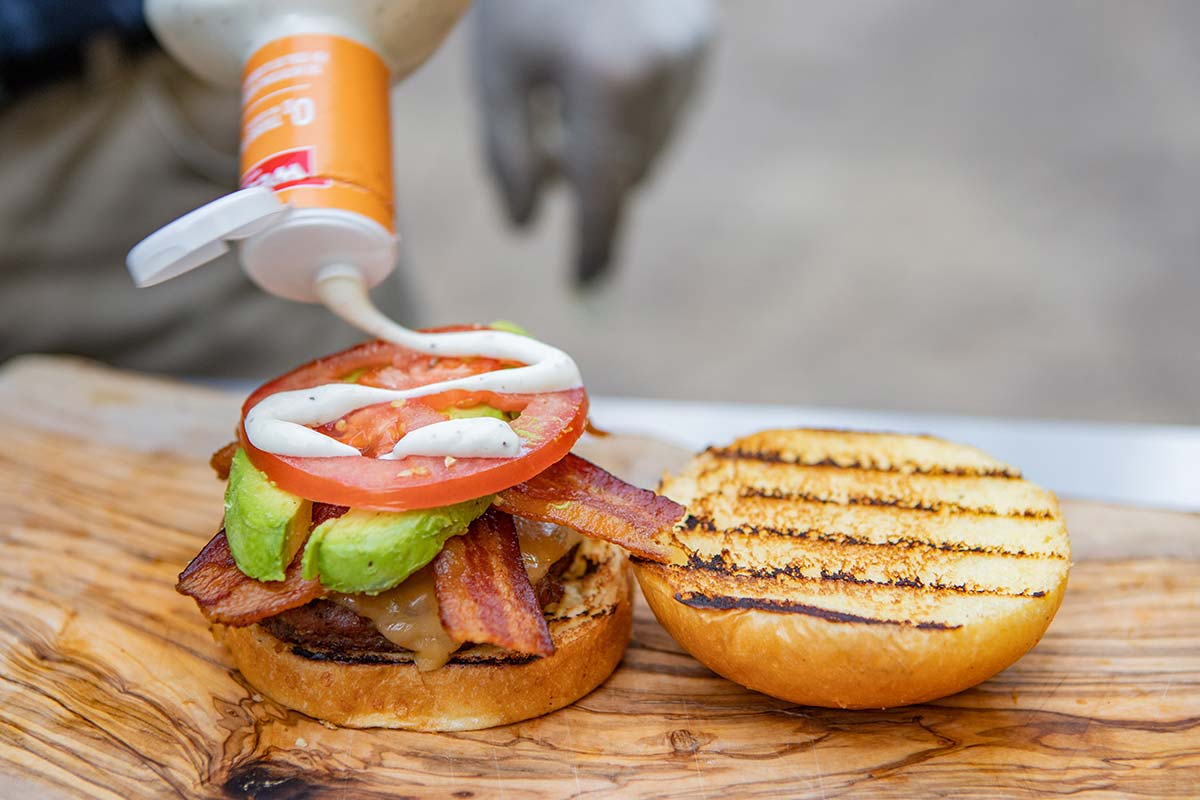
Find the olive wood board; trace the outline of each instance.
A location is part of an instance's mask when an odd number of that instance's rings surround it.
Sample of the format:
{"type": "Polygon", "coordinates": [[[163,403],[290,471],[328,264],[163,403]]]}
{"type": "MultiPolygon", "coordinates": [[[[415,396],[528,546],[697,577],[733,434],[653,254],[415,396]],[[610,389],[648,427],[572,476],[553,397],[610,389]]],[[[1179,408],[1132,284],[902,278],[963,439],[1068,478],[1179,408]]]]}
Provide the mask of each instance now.
{"type": "MultiPolygon", "coordinates": [[[[207,465],[207,454],[230,439],[241,398],[226,393],[120,372],[66,358],[24,357],[0,369],[0,504],[0,797],[582,797],[1047,797],[1197,797],[1200,792],[1200,516],[1064,501],[1076,561],[1063,607],[1042,642],[1017,664],[972,690],[933,703],[885,711],[846,711],[801,707],[754,693],[716,676],[678,648],[638,599],[632,643],[614,675],[599,689],[566,709],[526,722],[482,731],[446,734],[335,729],[261,699],[241,681],[190,599],[174,593],[175,576],[218,527],[222,488],[207,465]]],[[[634,482],[648,483],[687,454],[650,440],[614,437],[582,443],[584,453],[634,482]]]]}

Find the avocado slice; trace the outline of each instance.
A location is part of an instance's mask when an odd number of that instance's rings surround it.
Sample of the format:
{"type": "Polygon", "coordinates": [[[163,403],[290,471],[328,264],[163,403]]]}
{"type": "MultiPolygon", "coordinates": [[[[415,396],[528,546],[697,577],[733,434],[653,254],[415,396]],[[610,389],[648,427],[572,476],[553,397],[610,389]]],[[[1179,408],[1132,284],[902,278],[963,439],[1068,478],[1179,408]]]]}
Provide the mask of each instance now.
{"type": "Polygon", "coordinates": [[[303,543],[311,520],[311,502],[276,487],[263,472],[254,467],[243,449],[238,449],[232,460],[225,496],[225,532],[230,550],[239,569],[249,577],[262,581],[278,581],[285,579],[285,570],[303,543]]]}
{"type": "Polygon", "coordinates": [[[492,329],[528,337],[530,334],[524,327],[510,320],[499,319],[490,323],[488,327],[492,329]]]}
{"type": "Polygon", "coordinates": [[[478,405],[460,408],[458,407],[449,407],[442,411],[451,419],[456,419],[486,417],[493,417],[507,422],[512,419],[512,415],[486,404],[480,404],[478,405]]]}
{"type": "Polygon", "coordinates": [[[465,532],[470,523],[489,507],[493,498],[488,496],[444,507],[400,512],[381,512],[353,508],[339,518],[327,520],[312,530],[302,558],[302,574],[305,579],[319,578],[324,586],[336,592],[374,594],[394,587],[435,558],[448,538],[465,532]]]}

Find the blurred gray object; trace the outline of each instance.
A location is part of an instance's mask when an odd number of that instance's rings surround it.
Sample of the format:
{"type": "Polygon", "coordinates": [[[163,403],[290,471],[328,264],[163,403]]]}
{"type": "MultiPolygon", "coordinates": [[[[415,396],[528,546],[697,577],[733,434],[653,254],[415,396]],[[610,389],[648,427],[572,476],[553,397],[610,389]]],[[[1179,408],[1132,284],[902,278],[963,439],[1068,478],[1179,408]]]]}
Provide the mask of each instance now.
{"type": "Polygon", "coordinates": [[[633,398],[592,397],[591,416],[599,427],[610,432],[646,436],[696,451],[765,429],[816,427],[929,434],[975,446],[1021,469],[1025,477],[1069,498],[1200,513],[1200,426],[1068,422],[773,405],[649,400],[633,398]]]}
{"type": "MultiPolygon", "coordinates": [[[[584,440],[593,450],[610,440],[617,448],[621,437],[643,438],[640,448],[654,448],[661,454],[656,467],[679,468],[690,454],[762,430],[810,427],[927,434],[975,446],[1021,470],[1025,478],[1053,490],[1063,497],[1174,511],[1200,513],[1200,426],[1117,423],[1092,423],[1026,419],[1007,419],[954,415],[740,403],[723,403],[602,396],[590,396],[590,418],[599,428],[620,438],[584,440]]],[[[243,396],[255,387],[243,381],[202,379],[195,382],[243,396]]],[[[638,484],[653,488],[661,475],[640,473],[638,484]]]]}
{"type": "MultiPolygon", "coordinates": [[[[237,97],[202,85],[140,38],[136,47],[111,33],[115,24],[97,11],[97,22],[72,26],[71,8],[25,4],[0,17],[0,57],[23,39],[50,42],[57,33],[73,37],[77,57],[28,85],[0,114],[0,361],[23,352],[62,352],[86,355],[129,368],[197,374],[265,375],[347,345],[357,335],[322,309],[283,302],[253,288],[226,257],[222,265],[149,290],[135,290],[122,266],[125,252],[150,231],[236,186],[237,97]],[[13,24],[22,8],[45,11],[40,39],[13,24]]],[[[661,150],[689,94],[712,26],[709,0],[671,0],[562,3],[502,0],[484,3],[477,15],[481,94],[492,134],[494,164],[501,175],[513,219],[525,221],[532,213],[540,184],[561,163],[579,198],[579,275],[592,278],[604,268],[627,195],[661,150]],[[552,88],[561,99],[563,153],[547,145],[548,129],[530,118],[536,98],[552,88]]],[[[403,265],[374,295],[386,312],[412,322],[416,303],[403,273],[422,266],[403,265]]],[[[395,129],[396,151],[426,150],[407,119],[395,129]]],[[[400,202],[427,202],[398,170],[400,202]]],[[[430,98],[421,117],[434,117],[446,98],[430,98]]],[[[14,84],[13,75],[0,72],[0,90],[14,84]]],[[[471,270],[486,270],[485,260],[472,257],[471,270]]]]}
{"type": "Polygon", "coordinates": [[[709,0],[478,0],[473,15],[474,66],[491,171],[499,185],[510,221],[524,227],[535,214],[544,182],[561,173],[572,188],[575,202],[575,263],[577,280],[586,284],[602,275],[610,263],[628,196],[649,171],[690,99],[713,32],[713,13],[709,0]]]}
{"type": "MultiPolygon", "coordinates": [[[[1000,4],[933,0],[733,0],[717,4],[719,28],[691,114],[636,195],[636,218],[621,237],[621,268],[583,295],[562,268],[570,247],[572,199],[567,191],[542,191],[538,223],[529,235],[512,236],[487,190],[487,163],[477,156],[479,111],[471,96],[471,27],[461,25],[431,62],[393,93],[397,198],[409,286],[376,297],[397,315],[424,325],[511,318],[576,357],[593,394],[1054,419],[1200,424],[1200,98],[1200,3],[1174,0],[1012,0],[1000,4]]],[[[267,377],[355,337],[325,312],[264,297],[230,266],[207,273],[223,284],[184,283],[137,295],[122,267],[123,252],[146,232],[229,188],[203,168],[214,153],[167,132],[126,67],[95,70],[84,83],[51,92],[0,123],[0,342],[5,354],[33,348],[92,352],[127,367],[267,377]],[[171,339],[171,347],[146,345],[145,329],[171,339]],[[95,289],[107,276],[121,287],[95,289]],[[65,319],[68,297],[79,316],[65,319]]],[[[237,105],[201,95],[165,68],[166,93],[180,96],[181,118],[234,158],[237,105]]]]}
{"type": "Polygon", "coordinates": [[[427,320],[511,318],[574,355],[594,393],[1049,418],[1200,423],[1200,98],[1200,3],[1168,0],[965,3],[928,0],[733,0],[718,4],[719,31],[692,114],[656,167],[656,180],[641,188],[621,246],[621,268],[586,296],[570,287],[561,269],[572,199],[563,191],[546,192],[535,234],[514,239],[496,219],[491,197],[477,193],[479,164],[459,155],[475,138],[473,107],[450,105],[431,118],[428,103],[470,82],[453,51],[470,44],[461,38],[396,95],[407,138],[425,145],[398,153],[397,174],[430,190],[428,201],[402,208],[427,320]]]}

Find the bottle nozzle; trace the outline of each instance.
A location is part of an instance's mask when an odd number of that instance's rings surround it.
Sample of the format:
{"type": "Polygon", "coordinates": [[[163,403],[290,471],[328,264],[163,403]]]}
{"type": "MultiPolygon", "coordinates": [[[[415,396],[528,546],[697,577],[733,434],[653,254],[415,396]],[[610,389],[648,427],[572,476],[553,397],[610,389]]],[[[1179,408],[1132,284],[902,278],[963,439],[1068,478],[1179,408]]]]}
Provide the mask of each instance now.
{"type": "Polygon", "coordinates": [[[354,327],[382,339],[394,340],[399,330],[407,334],[406,330],[399,327],[376,308],[369,296],[367,281],[362,271],[354,265],[338,263],[319,268],[313,279],[313,292],[322,304],[339,317],[354,327]]]}

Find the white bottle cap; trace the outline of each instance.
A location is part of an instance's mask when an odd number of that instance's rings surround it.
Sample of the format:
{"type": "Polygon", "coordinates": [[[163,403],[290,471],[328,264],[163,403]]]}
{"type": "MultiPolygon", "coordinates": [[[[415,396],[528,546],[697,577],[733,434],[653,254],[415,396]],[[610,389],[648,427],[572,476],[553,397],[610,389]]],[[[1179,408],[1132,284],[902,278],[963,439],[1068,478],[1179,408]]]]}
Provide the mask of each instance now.
{"type": "Polygon", "coordinates": [[[295,209],[280,201],[273,191],[262,186],[243,189],[209,203],[164,226],[134,247],[127,256],[127,267],[136,285],[143,287],[164,282],[228,253],[230,241],[241,241],[240,258],[243,268],[255,283],[274,295],[303,302],[318,302],[313,286],[317,273],[333,264],[353,264],[371,287],[380,282],[394,268],[397,250],[395,237],[375,221],[354,212],[325,208],[295,209]]]}
{"type": "Polygon", "coordinates": [[[228,241],[243,239],[261,231],[283,218],[290,209],[267,187],[251,187],[224,196],[190,212],[161,228],[137,244],[127,255],[127,268],[138,287],[152,286],[178,276],[219,257],[229,250],[228,241]]]}

